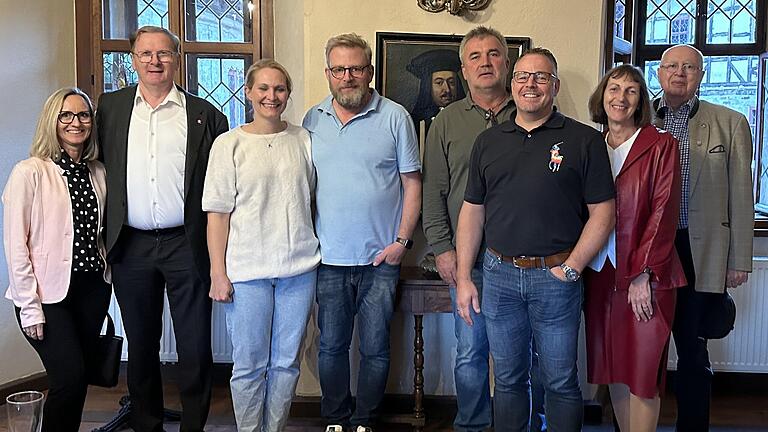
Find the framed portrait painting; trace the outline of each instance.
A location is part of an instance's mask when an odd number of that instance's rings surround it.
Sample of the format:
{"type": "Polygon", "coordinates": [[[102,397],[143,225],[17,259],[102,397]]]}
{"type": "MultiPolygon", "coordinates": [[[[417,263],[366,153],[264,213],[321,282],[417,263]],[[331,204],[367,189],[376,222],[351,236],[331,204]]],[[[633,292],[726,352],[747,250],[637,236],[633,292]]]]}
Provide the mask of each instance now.
{"type": "MultiPolygon", "coordinates": [[[[376,61],[375,86],[379,93],[403,105],[411,113],[421,144],[432,119],[442,108],[457,100],[464,98],[467,92],[467,85],[460,71],[461,64],[458,53],[462,35],[417,34],[411,33],[376,32],[376,61]]],[[[530,47],[530,37],[505,37],[511,66],[523,52],[530,47]]],[[[508,87],[511,80],[512,65],[506,81],[508,87]]]]}

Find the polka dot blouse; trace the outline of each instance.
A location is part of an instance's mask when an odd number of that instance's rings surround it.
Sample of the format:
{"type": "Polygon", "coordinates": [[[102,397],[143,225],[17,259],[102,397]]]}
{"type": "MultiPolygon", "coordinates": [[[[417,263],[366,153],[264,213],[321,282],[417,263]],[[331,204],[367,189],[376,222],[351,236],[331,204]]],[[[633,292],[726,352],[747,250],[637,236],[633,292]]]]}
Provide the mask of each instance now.
{"type": "Polygon", "coordinates": [[[98,204],[93,186],[91,182],[89,169],[85,162],[74,162],[68,154],[62,150],[60,159],[56,162],[63,170],[63,174],[66,179],[72,204],[74,237],[73,242],[73,271],[79,272],[90,271],[103,271],[104,267],[98,252],[97,238],[98,234],[98,204]]]}

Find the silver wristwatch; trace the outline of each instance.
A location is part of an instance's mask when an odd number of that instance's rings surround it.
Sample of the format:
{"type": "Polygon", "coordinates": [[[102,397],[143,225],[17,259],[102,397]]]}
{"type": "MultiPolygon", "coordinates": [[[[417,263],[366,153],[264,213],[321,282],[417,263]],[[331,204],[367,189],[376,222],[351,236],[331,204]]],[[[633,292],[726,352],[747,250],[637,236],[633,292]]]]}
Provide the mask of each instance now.
{"type": "Polygon", "coordinates": [[[559,265],[562,270],[563,270],[565,277],[568,282],[573,282],[577,281],[580,277],[580,273],[576,270],[569,266],[564,263],[559,265]]]}

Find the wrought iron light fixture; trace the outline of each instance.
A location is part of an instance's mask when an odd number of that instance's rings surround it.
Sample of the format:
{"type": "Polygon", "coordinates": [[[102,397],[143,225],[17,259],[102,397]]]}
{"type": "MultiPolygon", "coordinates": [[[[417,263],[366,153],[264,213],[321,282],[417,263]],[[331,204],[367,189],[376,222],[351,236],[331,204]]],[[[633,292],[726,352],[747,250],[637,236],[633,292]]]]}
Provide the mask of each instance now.
{"type": "Polygon", "coordinates": [[[427,11],[437,13],[446,10],[453,15],[460,15],[467,10],[474,11],[481,10],[487,7],[491,0],[417,0],[419,7],[427,11]]]}

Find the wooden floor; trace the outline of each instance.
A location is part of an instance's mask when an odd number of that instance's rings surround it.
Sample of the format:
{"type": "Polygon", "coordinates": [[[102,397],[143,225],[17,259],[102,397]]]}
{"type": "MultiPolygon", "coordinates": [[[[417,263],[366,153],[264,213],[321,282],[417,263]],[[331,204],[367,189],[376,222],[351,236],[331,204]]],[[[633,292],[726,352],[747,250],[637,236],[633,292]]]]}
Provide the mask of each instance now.
{"type": "MultiPolygon", "coordinates": [[[[712,415],[712,432],[745,432],[768,431],[768,375],[721,374],[716,376],[713,392],[712,415]]],[[[90,387],[80,431],[88,431],[102,425],[111,419],[119,408],[118,401],[127,391],[123,372],[119,385],[112,389],[90,387]]],[[[217,366],[210,416],[206,430],[210,432],[235,431],[234,421],[228,384],[228,368],[217,366]]],[[[286,432],[322,432],[325,426],[317,413],[317,405],[314,400],[301,399],[294,404],[286,432]]],[[[455,406],[450,398],[427,400],[434,412],[427,411],[427,425],[424,432],[436,432],[451,431],[455,406]]],[[[674,397],[669,393],[663,400],[659,431],[673,431],[675,412],[674,397]]],[[[173,383],[174,367],[164,367],[164,376],[169,383],[166,387],[165,396],[166,408],[176,409],[180,407],[173,383]]],[[[584,431],[613,431],[607,419],[601,424],[584,426],[584,431]]],[[[408,427],[400,425],[382,425],[376,431],[409,431],[408,427]]],[[[0,411],[0,432],[7,432],[5,408],[0,411]]],[[[166,423],[166,431],[178,432],[178,423],[166,423]]],[[[394,398],[400,409],[405,407],[403,398],[394,398]]],[[[394,406],[386,406],[385,410],[394,411],[394,406]]]]}

